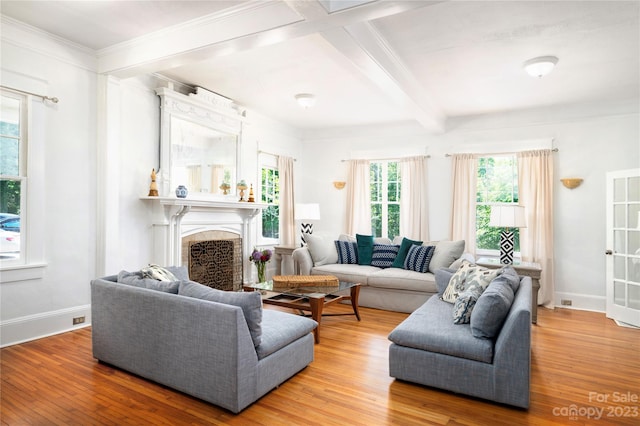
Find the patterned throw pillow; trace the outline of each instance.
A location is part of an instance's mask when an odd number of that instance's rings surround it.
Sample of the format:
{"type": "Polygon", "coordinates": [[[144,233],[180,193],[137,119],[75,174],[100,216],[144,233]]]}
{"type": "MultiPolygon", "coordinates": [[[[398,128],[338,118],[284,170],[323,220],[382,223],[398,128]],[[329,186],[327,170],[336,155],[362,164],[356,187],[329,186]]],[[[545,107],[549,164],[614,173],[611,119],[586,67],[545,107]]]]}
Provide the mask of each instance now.
{"type": "Polygon", "coordinates": [[[459,295],[454,304],[453,315],[454,324],[465,324],[470,323],[472,312],[483,291],[481,287],[475,286],[469,288],[459,295]]]}
{"type": "Polygon", "coordinates": [[[405,237],[402,240],[398,254],[392,265],[393,267],[402,268],[404,267],[404,262],[409,250],[412,245],[422,245],[423,241],[417,241],[411,240],[405,237]]]}
{"type": "Polygon", "coordinates": [[[435,247],[433,246],[412,245],[408,252],[404,262],[404,269],[418,272],[423,273],[428,272],[429,268],[429,264],[432,258],[434,251],[435,247]]]}
{"type": "Polygon", "coordinates": [[[338,240],[335,242],[336,248],[338,255],[338,264],[358,264],[358,259],[357,242],[342,241],[338,240]]]}
{"type": "Polygon", "coordinates": [[[442,300],[451,303],[455,303],[455,301],[458,297],[465,289],[464,285],[467,275],[478,267],[475,265],[465,260],[454,274],[449,281],[448,285],[444,292],[442,296],[442,300]]]}
{"type": "Polygon", "coordinates": [[[398,253],[400,246],[398,245],[374,244],[371,265],[382,268],[387,268],[391,267],[398,253]]]}

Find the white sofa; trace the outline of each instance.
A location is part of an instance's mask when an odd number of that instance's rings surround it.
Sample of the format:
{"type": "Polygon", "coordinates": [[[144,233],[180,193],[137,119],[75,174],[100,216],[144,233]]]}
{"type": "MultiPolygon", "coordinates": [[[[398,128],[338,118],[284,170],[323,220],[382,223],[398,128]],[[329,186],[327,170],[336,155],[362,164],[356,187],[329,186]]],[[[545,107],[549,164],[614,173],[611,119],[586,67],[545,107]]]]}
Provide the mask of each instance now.
{"type": "MultiPolygon", "coordinates": [[[[421,245],[435,247],[429,266],[429,271],[424,273],[396,267],[383,268],[367,265],[338,263],[338,257],[334,239],[309,234],[306,238],[308,246],[295,249],[292,256],[296,275],[332,275],[343,281],[361,283],[359,306],[409,313],[413,312],[437,292],[434,273],[438,268],[457,268],[464,258],[474,263],[473,256],[464,252],[465,241],[447,241],[425,242],[421,245]]],[[[394,241],[384,238],[375,238],[373,243],[400,245],[403,237],[396,237],[394,241]]],[[[355,237],[340,235],[338,241],[356,241],[355,237]]]]}

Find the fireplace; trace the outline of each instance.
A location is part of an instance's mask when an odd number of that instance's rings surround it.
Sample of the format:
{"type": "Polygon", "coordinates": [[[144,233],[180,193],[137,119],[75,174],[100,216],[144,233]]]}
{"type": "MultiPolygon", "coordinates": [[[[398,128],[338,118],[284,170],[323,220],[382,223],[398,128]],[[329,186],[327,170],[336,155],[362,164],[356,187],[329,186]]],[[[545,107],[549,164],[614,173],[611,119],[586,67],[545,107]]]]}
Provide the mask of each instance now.
{"type": "Polygon", "coordinates": [[[238,291],[242,288],[243,274],[242,240],[239,235],[232,232],[211,230],[189,235],[182,238],[182,265],[187,266],[190,279],[213,288],[230,291],[238,291]]]}

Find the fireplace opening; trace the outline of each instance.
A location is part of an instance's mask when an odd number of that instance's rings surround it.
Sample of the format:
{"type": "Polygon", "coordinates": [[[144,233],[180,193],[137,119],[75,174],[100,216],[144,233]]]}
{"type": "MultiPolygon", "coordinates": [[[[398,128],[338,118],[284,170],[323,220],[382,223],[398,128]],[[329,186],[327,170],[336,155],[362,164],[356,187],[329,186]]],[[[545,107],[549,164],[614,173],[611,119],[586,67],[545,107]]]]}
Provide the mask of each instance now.
{"type": "Polygon", "coordinates": [[[234,233],[223,231],[206,231],[184,237],[182,241],[183,265],[187,265],[190,279],[213,288],[228,291],[239,291],[242,287],[242,240],[234,233]]]}

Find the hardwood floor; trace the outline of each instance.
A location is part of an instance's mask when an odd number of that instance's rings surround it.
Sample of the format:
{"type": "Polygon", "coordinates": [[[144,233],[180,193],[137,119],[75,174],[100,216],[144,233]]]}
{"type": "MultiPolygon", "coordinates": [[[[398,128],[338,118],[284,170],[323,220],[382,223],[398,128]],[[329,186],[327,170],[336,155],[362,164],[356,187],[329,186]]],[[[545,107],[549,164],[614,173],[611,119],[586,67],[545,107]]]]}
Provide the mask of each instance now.
{"type": "MultiPolygon", "coordinates": [[[[390,424],[413,425],[436,424],[440,425],[593,424],[640,424],[640,330],[619,327],[603,314],[569,310],[539,310],[538,324],[533,326],[531,408],[526,411],[395,380],[388,376],[388,333],[405,318],[404,314],[361,308],[362,321],[358,322],[352,317],[324,317],[322,325],[322,340],[315,348],[315,360],[305,369],[238,415],[98,362],[91,355],[91,328],[84,329],[2,349],[0,416],[2,425],[194,425],[198,424],[265,425],[381,425],[390,424]]],[[[347,306],[331,306],[328,311],[349,310],[347,306]]]]}

